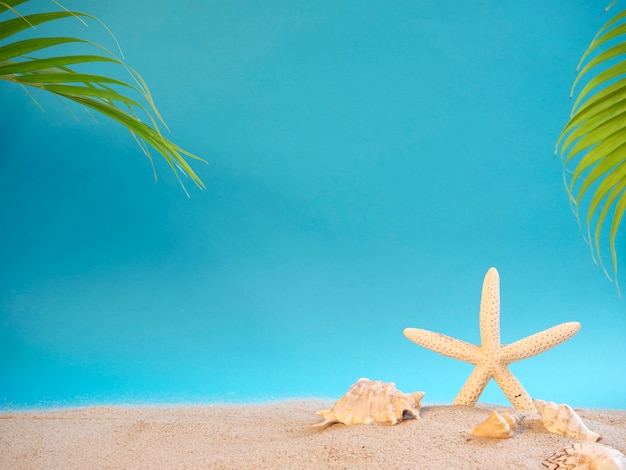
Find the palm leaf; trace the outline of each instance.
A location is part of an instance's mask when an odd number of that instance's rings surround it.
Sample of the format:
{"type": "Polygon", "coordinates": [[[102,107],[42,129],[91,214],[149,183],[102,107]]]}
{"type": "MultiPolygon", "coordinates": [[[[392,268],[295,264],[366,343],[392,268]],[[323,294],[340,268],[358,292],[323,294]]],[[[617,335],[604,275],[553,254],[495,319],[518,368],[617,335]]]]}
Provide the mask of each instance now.
{"type": "Polygon", "coordinates": [[[16,34],[44,23],[60,21],[69,18],[84,18],[99,21],[91,15],[67,10],[32,14],[23,16],[18,13],[15,7],[30,0],[0,0],[0,14],[13,15],[8,19],[0,21],[0,79],[13,82],[20,86],[38,88],[72,101],[112,119],[127,128],[152,163],[150,148],[156,150],[167,162],[184,188],[179,174],[187,175],[199,188],[205,188],[204,184],[188,163],[188,159],[203,160],[178,146],[164,136],[160,127],[167,128],[155,105],[146,83],[138,73],[101,45],[87,40],[70,37],[43,37],[20,40],[12,40],[16,34]],[[74,67],[92,63],[107,63],[119,66],[131,77],[132,83],[108,76],[78,71],[74,67]],[[46,55],[47,50],[56,49],[68,44],[81,44],[98,50],[98,54],[60,55],[46,55]],[[32,57],[34,53],[45,53],[46,57],[32,57]]]}
{"type": "Polygon", "coordinates": [[[23,3],[25,3],[29,0],[4,0],[0,1],[0,14],[8,10],[12,10],[13,11],[15,7],[23,3]]]}
{"type": "Polygon", "coordinates": [[[626,10],[616,15],[601,28],[583,55],[577,69],[578,73],[572,87],[572,96],[579,85],[586,82],[575,99],[569,120],[559,136],[554,152],[561,156],[565,169],[566,188],[580,224],[581,212],[585,211],[584,223],[593,257],[611,278],[603,263],[601,251],[603,226],[610,219],[608,240],[613,272],[618,291],[616,237],[626,206],[626,10]],[[587,199],[586,210],[582,207],[587,199]]]}

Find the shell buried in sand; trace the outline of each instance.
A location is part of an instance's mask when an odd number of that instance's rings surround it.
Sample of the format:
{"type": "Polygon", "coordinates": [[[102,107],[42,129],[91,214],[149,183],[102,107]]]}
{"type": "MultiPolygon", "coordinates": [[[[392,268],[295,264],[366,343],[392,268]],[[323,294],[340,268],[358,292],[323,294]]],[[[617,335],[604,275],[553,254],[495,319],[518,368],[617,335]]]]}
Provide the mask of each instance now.
{"type": "Polygon", "coordinates": [[[317,427],[324,427],[336,423],[342,423],[346,425],[359,424],[368,424],[374,422],[389,422],[394,425],[407,418],[419,418],[421,406],[421,400],[425,393],[419,392],[405,394],[398,390],[393,382],[385,382],[361,378],[351,386],[347,393],[335,403],[332,409],[317,412],[317,414],[324,417],[324,422],[313,425],[317,427]]]}
{"type": "Polygon", "coordinates": [[[543,465],[551,470],[573,470],[577,469],[600,470],[626,470],[626,456],[619,451],[610,447],[601,444],[589,443],[578,443],[566,447],[560,451],[555,453],[543,461],[543,465]]]}

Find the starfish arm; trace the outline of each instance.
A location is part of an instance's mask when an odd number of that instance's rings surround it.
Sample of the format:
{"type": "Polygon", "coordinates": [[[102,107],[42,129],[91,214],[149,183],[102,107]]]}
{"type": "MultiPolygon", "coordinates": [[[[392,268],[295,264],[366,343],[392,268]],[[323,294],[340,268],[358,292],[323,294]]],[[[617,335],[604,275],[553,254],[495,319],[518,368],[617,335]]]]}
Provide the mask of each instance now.
{"type": "Polygon", "coordinates": [[[488,270],[483,282],[480,307],[479,320],[482,345],[488,347],[500,345],[500,283],[498,271],[493,267],[488,270]]]}
{"type": "Polygon", "coordinates": [[[541,353],[556,346],[574,336],[580,330],[580,323],[576,322],[568,322],[553,327],[522,339],[503,347],[503,358],[506,363],[514,362],[528,358],[541,353]]]}
{"type": "Polygon", "coordinates": [[[494,372],[494,379],[507,398],[516,409],[523,410],[535,410],[535,407],[530,396],[528,394],[522,385],[506,366],[500,366],[494,372]]]}
{"type": "Polygon", "coordinates": [[[421,346],[443,355],[456,359],[467,362],[475,363],[478,353],[478,347],[472,344],[438,333],[416,328],[406,328],[403,333],[409,340],[421,346]]]}
{"type": "Polygon", "coordinates": [[[460,405],[473,406],[481,395],[491,376],[487,368],[480,366],[476,366],[473,372],[468,378],[452,404],[455,405],[460,405]]]}

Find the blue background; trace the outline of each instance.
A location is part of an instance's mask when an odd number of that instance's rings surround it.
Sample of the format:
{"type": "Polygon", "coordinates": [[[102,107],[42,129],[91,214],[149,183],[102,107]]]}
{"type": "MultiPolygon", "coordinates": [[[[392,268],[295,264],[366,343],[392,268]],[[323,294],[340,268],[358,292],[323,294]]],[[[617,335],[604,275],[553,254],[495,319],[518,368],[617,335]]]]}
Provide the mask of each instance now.
{"type": "MultiPolygon", "coordinates": [[[[118,37],[127,60],[146,79],[176,143],[208,160],[193,165],[208,187],[200,192],[188,180],[189,200],[166,165],[157,159],[157,183],[149,163],[122,127],[70,105],[76,120],[60,101],[35,92],[43,113],[17,85],[0,82],[0,240],[0,408],[146,402],[245,402],[297,397],[339,397],[361,376],[393,382],[404,392],[424,390],[426,405],[451,403],[473,367],[410,343],[401,333],[405,327],[427,328],[478,344],[478,312],[483,276],[491,265],[500,271],[502,342],[508,343],[565,321],[581,321],[581,333],[553,350],[510,366],[532,397],[583,407],[626,408],[626,312],[614,286],[593,262],[566,197],[560,161],[552,150],[572,104],[568,97],[577,61],[607,16],[600,16],[606,1],[271,1],[132,1],[86,2],[65,0],[65,6],[97,15],[118,37]]],[[[88,37],[115,51],[115,43],[98,24],[70,20],[38,30],[49,34],[88,37]]],[[[507,404],[504,394],[491,381],[480,401],[507,404]]]]}

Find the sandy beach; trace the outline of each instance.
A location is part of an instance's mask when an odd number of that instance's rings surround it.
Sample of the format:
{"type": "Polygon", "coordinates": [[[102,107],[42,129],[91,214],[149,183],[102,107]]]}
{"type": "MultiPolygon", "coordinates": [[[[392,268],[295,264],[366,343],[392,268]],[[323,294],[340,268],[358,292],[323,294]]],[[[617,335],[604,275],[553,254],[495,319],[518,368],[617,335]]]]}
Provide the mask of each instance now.
{"type": "MultiPolygon", "coordinates": [[[[490,409],[510,411],[507,407],[483,405],[477,407],[423,406],[420,419],[406,420],[395,426],[380,424],[346,426],[337,424],[324,429],[311,427],[323,420],[314,412],[333,406],[331,401],[300,400],[278,402],[260,405],[120,406],[34,411],[4,412],[0,414],[0,469],[130,469],[134,468],[219,469],[488,469],[542,469],[542,460],[564,447],[579,441],[546,432],[538,421],[526,419],[513,437],[499,440],[470,437],[466,432],[487,417],[490,409]]],[[[626,410],[577,410],[588,427],[603,436],[602,443],[626,453],[626,410]]]]}

